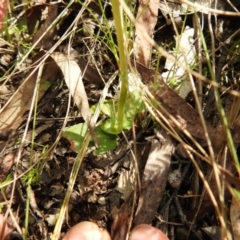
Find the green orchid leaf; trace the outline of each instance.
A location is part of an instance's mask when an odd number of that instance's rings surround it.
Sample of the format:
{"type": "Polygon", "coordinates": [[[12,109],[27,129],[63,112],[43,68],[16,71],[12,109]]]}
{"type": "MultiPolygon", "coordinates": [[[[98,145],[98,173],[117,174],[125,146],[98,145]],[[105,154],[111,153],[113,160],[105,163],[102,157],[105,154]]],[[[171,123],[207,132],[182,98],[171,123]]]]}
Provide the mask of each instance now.
{"type": "MultiPolygon", "coordinates": [[[[71,144],[71,150],[78,152],[80,149],[83,143],[84,137],[88,130],[86,123],[81,123],[72,126],[68,128],[68,129],[64,131],[63,136],[67,139],[68,139],[71,144]]],[[[108,151],[113,150],[116,146],[117,136],[115,135],[111,135],[103,131],[99,125],[95,130],[96,132],[96,136],[98,140],[99,144],[99,148],[94,151],[97,154],[103,154],[107,152],[108,151]]],[[[90,143],[90,147],[95,145],[94,144],[92,140],[90,143]]]]}

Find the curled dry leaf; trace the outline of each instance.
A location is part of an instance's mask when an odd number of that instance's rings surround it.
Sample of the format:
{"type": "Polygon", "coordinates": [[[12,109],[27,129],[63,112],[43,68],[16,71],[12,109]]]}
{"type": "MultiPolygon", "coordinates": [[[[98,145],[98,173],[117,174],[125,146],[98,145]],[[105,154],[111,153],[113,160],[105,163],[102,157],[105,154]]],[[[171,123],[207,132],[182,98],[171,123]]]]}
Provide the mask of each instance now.
{"type": "Polygon", "coordinates": [[[33,34],[36,26],[39,21],[40,23],[41,19],[42,13],[44,9],[46,6],[43,4],[37,4],[39,5],[35,5],[28,9],[27,9],[25,14],[27,26],[28,32],[29,34],[33,34]]]}
{"type": "Polygon", "coordinates": [[[126,235],[127,236],[130,224],[132,205],[133,198],[133,194],[131,194],[126,200],[121,207],[120,210],[114,220],[111,227],[111,235],[113,240],[126,239],[126,235]]]}
{"type": "MultiPolygon", "coordinates": [[[[202,146],[206,146],[205,134],[201,122],[198,112],[194,109],[183,99],[175,92],[171,88],[167,86],[163,79],[161,75],[150,69],[138,63],[136,65],[138,71],[142,78],[144,83],[148,84],[153,83],[157,78],[160,87],[156,90],[149,86],[149,90],[153,93],[157,101],[161,102],[161,107],[163,108],[170,114],[179,122],[179,126],[176,126],[174,121],[167,117],[170,124],[175,128],[180,128],[180,130],[185,130],[189,132],[193,137],[197,139],[202,146]]],[[[224,136],[222,136],[219,130],[214,128],[206,121],[206,124],[213,147],[216,152],[219,151],[223,141],[224,136]]]]}
{"type": "Polygon", "coordinates": [[[63,53],[56,52],[52,54],[51,55],[51,56],[55,61],[58,66],[61,70],[64,76],[67,87],[68,86],[70,93],[73,98],[75,103],[80,111],[81,114],[85,121],[88,126],[94,141],[97,142],[96,139],[94,132],[94,127],[92,123],[91,122],[91,115],[88,101],[84,86],[82,80],[82,73],[80,68],[76,62],[72,59],[63,53]]]}
{"type": "Polygon", "coordinates": [[[142,64],[146,66],[149,66],[151,58],[151,54],[152,46],[146,39],[144,36],[142,28],[147,32],[149,36],[153,36],[154,29],[157,22],[158,14],[158,10],[157,6],[159,2],[159,0],[147,1],[149,0],[142,0],[138,2],[140,3],[139,4],[137,16],[136,30],[135,37],[134,48],[136,59],[142,64]]]}
{"type": "Polygon", "coordinates": [[[156,134],[158,139],[153,139],[151,149],[146,164],[142,180],[142,187],[139,198],[138,206],[134,220],[134,224],[138,225],[142,223],[151,224],[156,212],[162,197],[165,189],[171,161],[171,157],[175,148],[174,143],[164,130],[156,130],[156,134]]]}
{"type": "Polygon", "coordinates": [[[48,8],[48,12],[47,17],[43,24],[42,25],[38,30],[35,35],[33,39],[33,43],[36,43],[39,39],[41,36],[42,38],[38,44],[37,45],[38,47],[42,47],[43,49],[47,49],[47,50],[51,48],[53,44],[53,40],[57,30],[55,25],[52,25],[51,29],[47,32],[46,31],[49,27],[54,21],[57,17],[58,11],[58,7],[53,5],[50,5],[48,8]]]}
{"type": "Polygon", "coordinates": [[[68,56],[69,55],[76,61],[80,68],[82,72],[83,79],[91,83],[96,84],[103,84],[103,81],[101,76],[97,69],[89,65],[89,62],[82,57],[80,53],[73,48],[69,48],[68,45],[62,47],[62,52],[68,56]]]}

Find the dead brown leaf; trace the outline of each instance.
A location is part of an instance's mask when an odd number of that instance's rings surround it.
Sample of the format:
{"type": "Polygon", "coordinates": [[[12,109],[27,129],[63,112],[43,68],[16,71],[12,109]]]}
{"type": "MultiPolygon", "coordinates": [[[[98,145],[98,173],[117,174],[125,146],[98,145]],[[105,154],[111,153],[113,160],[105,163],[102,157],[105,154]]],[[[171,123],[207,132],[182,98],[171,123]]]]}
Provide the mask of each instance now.
{"type": "Polygon", "coordinates": [[[151,224],[154,218],[165,189],[171,162],[171,157],[175,148],[174,144],[170,138],[164,130],[158,130],[156,134],[158,139],[152,140],[152,145],[151,150],[146,163],[142,180],[142,187],[139,198],[138,206],[134,220],[134,224],[137,225],[144,223],[151,224]]]}
{"type": "Polygon", "coordinates": [[[125,240],[128,233],[131,216],[131,212],[132,206],[133,197],[132,194],[131,194],[128,199],[124,202],[119,211],[112,225],[111,230],[111,236],[113,240],[125,240]]]}
{"type": "Polygon", "coordinates": [[[36,43],[41,36],[44,35],[43,37],[37,45],[37,46],[46,50],[49,50],[53,45],[53,40],[57,30],[56,27],[57,26],[52,26],[52,27],[47,33],[46,31],[48,28],[54,21],[57,17],[58,11],[58,6],[56,5],[49,5],[48,10],[48,14],[45,21],[44,22],[40,28],[36,33],[33,39],[33,44],[36,43]]]}
{"type": "Polygon", "coordinates": [[[70,48],[70,53],[67,45],[61,50],[68,56],[69,55],[76,61],[80,68],[82,72],[83,79],[84,79],[91,83],[96,84],[103,84],[102,78],[101,77],[99,73],[96,69],[89,65],[89,62],[82,57],[79,53],[79,52],[72,48],[70,48]]]}
{"type": "MultiPolygon", "coordinates": [[[[198,112],[194,109],[183,99],[169,87],[166,84],[160,74],[156,73],[155,71],[148,68],[138,63],[136,66],[139,73],[142,77],[144,82],[149,85],[149,88],[153,95],[155,96],[156,100],[160,102],[162,107],[177,120],[180,124],[181,128],[179,128],[167,115],[168,122],[173,126],[181,131],[186,130],[194,137],[195,137],[202,146],[206,146],[205,134],[201,122],[198,112]],[[156,78],[159,86],[157,90],[153,89],[150,86],[152,82],[153,84],[156,78]]],[[[213,128],[210,124],[206,123],[209,135],[212,142],[213,147],[216,152],[220,149],[223,141],[223,137],[219,131],[213,128]]]]}
{"type": "Polygon", "coordinates": [[[89,128],[92,136],[96,144],[96,138],[94,134],[94,127],[91,123],[91,114],[90,110],[87,96],[82,80],[82,74],[81,70],[76,61],[72,60],[71,58],[64,54],[62,53],[56,52],[52,54],[51,55],[51,56],[55,61],[58,66],[61,70],[64,76],[66,84],[67,85],[72,96],[81,114],[89,128]]]}
{"type": "MultiPolygon", "coordinates": [[[[27,75],[26,79],[23,83],[9,100],[0,111],[0,132],[12,129],[13,130],[17,130],[19,126],[20,126],[24,119],[24,115],[27,110],[29,110],[32,100],[34,90],[36,87],[36,82],[38,74],[38,71],[35,71],[32,75],[32,71],[34,71],[38,64],[40,59],[44,56],[45,52],[41,51],[34,57],[33,64],[32,68],[27,75]]],[[[49,56],[44,64],[42,75],[40,82],[41,86],[46,80],[51,81],[55,79],[59,70],[57,66],[53,60],[49,56]]],[[[40,87],[38,95],[39,99],[42,97],[48,88],[44,86],[45,87],[40,87]]]]}
{"type": "MultiPolygon", "coordinates": [[[[155,96],[156,100],[160,102],[162,108],[158,110],[165,116],[170,124],[175,128],[179,129],[180,131],[185,130],[189,132],[202,146],[206,146],[205,133],[198,112],[194,109],[183,99],[179,96],[171,89],[165,84],[160,74],[143,66],[144,65],[137,64],[137,69],[142,77],[144,82],[148,84],[151,92],[155,96]],[[159,86],[157,90],[150,87],[151,83],[153,83],[156,78],[159,86]],[[176,125],[174,121],[170,118],[168,116],[162,109],[170,113],[173,117],[179,124],[176,125]]],[[[192,220],[198,211],[197,219],[201,219],[207,212],[214,210],[212,202],[207,192],[203,197],[200,210],[198,205],[187,214],[187,219],[192,220]]],[[[218,155],[224,141],[224,136],[220,130],[213,128],[210,124],[205,121],[206,127],[207,125],[208,132],[214,152],[218,155]]],[[[215,179],[213,177],[209,183],[214,196],[218,199],[218,192],[215,179]]],[[[232,173],[232,159],[229,153],[226,162],[226,170],[232,173]]],[[[229,196],[229,192],[226,192],[226,200],[229,196]]],[[[209,166],[209,172],[213,169],[209,166]]]]}
{"type": "Polygon", "coordinates": [[[26,18],[27,26],[29,35],[30,34],[32,34],[38,22],[40,23],[43,9],[47,6],[43,4],[37,4],[39,5],[35,5],[28,9],[27,9],[25,14],[26,18]]]}
{"type": "Polygon", "coordinates": [[[151,58],[152,46],[146,39],[143,34],[143,30],[151,37],[153,36],[154,28],[157,22],[158,14],[158,7],[159,1],[157,0],[151,0],[153,1],[145,0],[140,0],[139,3],[138,11],[137,16],[137,20],[135,38],[134,46],[135,54],[137,61],[146,66],[149,66],[151,58]]]}

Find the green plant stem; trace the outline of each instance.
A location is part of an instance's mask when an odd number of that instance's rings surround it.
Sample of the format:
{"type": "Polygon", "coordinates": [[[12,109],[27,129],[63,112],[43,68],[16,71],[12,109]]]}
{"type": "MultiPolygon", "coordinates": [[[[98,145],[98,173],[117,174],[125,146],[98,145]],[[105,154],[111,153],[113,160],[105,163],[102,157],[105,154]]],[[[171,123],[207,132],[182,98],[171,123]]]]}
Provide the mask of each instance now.
{"type": "Polygon", "coordinates": [[[122,132],[123,126],[123,120],[125,104],[127,96],[128,90],[127,69],[127,64],[128,58],[127,53],[126,38],[124,29],[123,18],[123,13],[122,8],[118,1],[114,0],[111,0],[112,4],[112,8],[114,19],[117,37],[119,52],[119,67],[120,73],[121,87],[119,99],[118,118],[118,130],[122,132]]]}

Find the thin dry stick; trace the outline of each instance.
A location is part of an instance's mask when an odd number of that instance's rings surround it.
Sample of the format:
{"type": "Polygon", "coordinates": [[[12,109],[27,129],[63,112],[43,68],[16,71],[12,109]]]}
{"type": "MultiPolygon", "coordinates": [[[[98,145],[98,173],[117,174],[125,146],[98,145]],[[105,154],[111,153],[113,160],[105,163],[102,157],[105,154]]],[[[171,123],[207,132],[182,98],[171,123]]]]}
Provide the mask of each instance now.
{"type": "Polygon", "coordinates": [[[169,123],[165,116],[171,120],[194,144],[197,148],[202,154],[202,155],[191,148],[191,152],[193,152],[211,165],[211,161],[209,161],[209,157],[205,150],[202,147],[191,135],[187,130],[182,128],[181,124],[171,115],[162,107],[160,103],[156,103],[158,108],[161,110],[156,109],[152,109],[153,102],[156,102],[155,98],[149,90],[145,88],[142,89],[144,89],[144,93],[143,98],[146,105],[151,114],[159,121],[160,125],[163,125],[163,128],[171,134],[175,139],[181,143],[183,143],[182,139],[179,135],[169,123]],[[159,116],[162,120],[162,121],[157,117],[159,116]],[[168,128],[165,127],[168,126],[168,128]]]}
{"type": "MultiPolygon", "coordinates": [[[[235,12],[239,13],[238,9],[228,0],[226,0],[228,3],[232,8],[232,10],[233,8],[235,12]]],[[[216,2],[217,2],[217,1],[216,0],[216,2]]]]}

